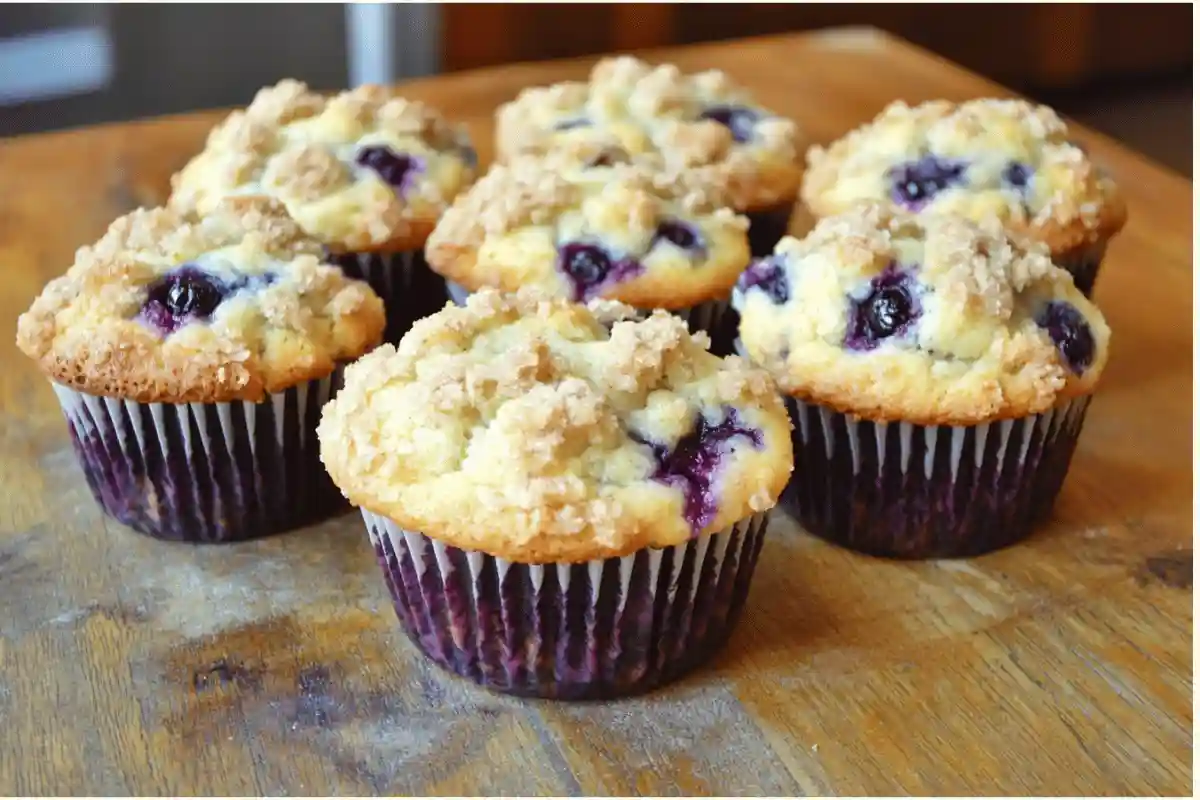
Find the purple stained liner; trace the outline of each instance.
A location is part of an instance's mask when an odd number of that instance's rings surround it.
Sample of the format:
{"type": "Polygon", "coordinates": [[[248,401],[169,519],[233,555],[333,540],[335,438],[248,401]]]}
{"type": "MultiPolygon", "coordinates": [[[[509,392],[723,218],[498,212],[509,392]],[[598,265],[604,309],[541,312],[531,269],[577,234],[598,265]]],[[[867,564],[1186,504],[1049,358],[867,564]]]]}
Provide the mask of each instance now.
{"type": "Polygon", "coordinates": [[[444,280],[429,268],[422,249],[402,252],[354,252],[328,255],[330,262],[340,267],[348,277],[366,281],[383,301],[386,313],[385,343],[397,343],[417,320],[432,315],[444,307],[447,293],[444,280]]]}
{"type": "Polygon", "coordinates": [[[437,665],[491,690],[523,696],[565,700],[604,699],[643,693],[674,680],[711,657],[725,642],[739,618],[762,545],[768,514],[757,514],[724,531],[664,549],[644,549],[626,557],[571,564],[527,565],[449,546],[418,533],[406,531],[387,518],[362,511],[401,625],[414,644],[437,665]]]}
{"type": "Polygon", "coordinates": [[[1082,246],[1063,253],[1054,255],[1054,262],[1072,274],[1076,286],[1085,297],[1091,298],[1100,267],[1107,249],[1107,240],[1096,243],[1082,246]]]}
{"type": "Polygon", "coordinates": [[[107,514],[143,534],[160,539],[196,543],[225,543],[261,537],[318,522],[349,507],[322,467],[315,431],[321,408],[341,386],[341,369],[330,375],[269,396],[263,402],[186,403],[145,403],[85,394],[54,383],[90,490],[107,514]]]}
{"type": "Polygon", "coordinates": [[[907,559],[968,557],[1003,548],[1024,538],[1048,515],[1065,479],[1091,397],[1076,398],[1041,414],[971,426],[921,426],[903,422],[875,423],[786,397],[794,428],[795,470],[779,504],[812,533],[847,548],[872,555],[907,559]]]}
{"type": "Polygon", "coordinates": [[[745,212],[741,212],[749,219],[748,239],[752,258],[759,258],[771,255],[778,241],[787,234],[795,205],[794,201],[770,208],[745,212]]]}
{"type": "MultiPolygon", "coordinates": [[[[727,299],[723,299],[699,304],[685,309],[673,310],[672,313],[686,320],[691,331],[696,332],[704,331],[709,334],[711,341],[710,351],[719,356],[732,354],[738,326],[738,316],[727,299]]],[[[446,295],[457,305],[464,305],[471,292],[464,287],[452,281],[445,280],[446,295]]],[[[642,310],[642,316],[648,316],[650,312],[642,310]]]]}

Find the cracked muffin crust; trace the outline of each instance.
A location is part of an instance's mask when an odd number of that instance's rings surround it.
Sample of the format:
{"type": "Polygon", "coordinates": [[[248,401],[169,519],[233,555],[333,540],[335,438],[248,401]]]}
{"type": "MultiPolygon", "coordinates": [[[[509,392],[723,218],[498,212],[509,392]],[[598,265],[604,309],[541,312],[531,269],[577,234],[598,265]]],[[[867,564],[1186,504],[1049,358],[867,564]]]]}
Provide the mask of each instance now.
{"type": "Polygon", "coordinates": [[[683,321],[663,311],[637,322],[632,308],[603,300],[584,305],[523,292],[507,296],[488,289],[417,323],[395,348],[387,344],[347,369],[344,390],[325,407],[319,429],[322,458],[334,481],[354,504],[450,545],[524,563],[577,562],[625,555],[646,547],[666,547],[717,531],[773,506],[792,469],[790,426],[783,405],[768,377],[739,358],[720,359],[706,351],[704,335],[690,335],[683,321]]]}
{"type": "Polygon", "coordinates": [[[503,162],[523,155],[559,152],[586,164],[602,152],[620,151],[636,158],[652,154],[663,159],[669,168],[697,171],[728,188],[732,206],[741,212],[792,204],[800,182],[799,134],[796,124],[758,105],[748,91],[734,83],[726,73],[714,70],[688,75],[670,63],[654,66],[630,56],[603,59],[594,66],[588,82],[567,82],[527,89],[497,111],[497,158],[503,162]]]}
{"type": "Polygon", "coordinates": [[[494,167],[447,211],[427,243],[426,258],[433,270],[471,291],[489,286],[513,293],[523,286],[537,287],[548,294],[580,301],[602,296],[642,308],[681,309],[727,296],[750,257],[746,234],[747,220],[725,207],[726,198],[718,188],[685,172],[671,176],[639,163],[617,162],[585,167],[553,155],[542,158],[525,158],[494,167]]]}
{"type": "Polygon", "coordinates": [[[997,222],[977,224],[965,218],[946,214],[910,214],[874,203],[822,220],[805,240],[783,239],[772,257],[757,262],[740,278],[733,303],[741,312],[740,336],[751,360],[766,367],[787,394],[872,421],[902,421],[924,425],[964,425],[1041,413],[1064,399],[1092,393],[1106,362],[1110,331],[1100,311],[1075,288],[1069,274],[1052,263],[1044,247],[1006,233],[997,222]]]}
{"type": "Polygon", "coordinates": [[[314,93],[302,82],[286,80],[260,90],[248,108],[234,112],[210,132],[205,149],[172,178],[171,206],[184,210],[193,209],[205,214],[227,195],[264,194],[281,200],[303,229],[336,252],[419,250],[447,204],[475,178],[476,156],[463,131],[447,123],[438,113],[420,102],[405,100],[383,86],[367,85],[331,96],[314,93]]]}
{"type": "Polygon", "coordinates": [[[137,210],[114,221],[100,241],[80,249],[67,273],[51,281],[18,321],[17,344],[53,381],[83,392],[150,403],[258,401],[268,394],[332,373],[338,363],[358,357],[380,342],[384,321],[382,303],[366,284],[346,278],[338,268],[320,263],[321,245],[304,234],[279,203],[262,197],[227,198],[201,219],[163,208],[137,210]]]}
{"type": "Polygon", "coordinates": [[[1108,240],[1122,229],[1128,213],[1114,181],[1090,160],[1080,147],[1069,140],[1067,125],[1052,109],[1020,100],[979,99],[959,104],[939,100],[911,107],[900,101],[890,104],[878,117],[826,147],[809,148],[801,198],[817,218],[837,214],[862,201],[888,202],[903,210],[961,214],[975,220],[1000,219],[1009,229],[1044,242],[1055,255],[1108,240]]]}

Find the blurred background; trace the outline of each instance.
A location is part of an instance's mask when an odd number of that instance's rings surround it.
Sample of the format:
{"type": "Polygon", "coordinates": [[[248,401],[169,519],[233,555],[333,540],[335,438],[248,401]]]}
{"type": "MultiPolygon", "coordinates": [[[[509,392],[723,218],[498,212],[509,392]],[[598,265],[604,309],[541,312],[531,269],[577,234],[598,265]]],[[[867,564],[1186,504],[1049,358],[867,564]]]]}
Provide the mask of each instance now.
{"type": "Polygon", "coordinates": [[[0,5],[0,136],[246,103],[258,87],[290,75],[321,89],[512,63],[854,24],[880,27],[1047,103],[1190,177],[1192,166],[1192,9],[1191,5],[1113,4],[1000,5],[890,4],[461,4],[455,5],[299,4],[14,4],[0,5]]]}

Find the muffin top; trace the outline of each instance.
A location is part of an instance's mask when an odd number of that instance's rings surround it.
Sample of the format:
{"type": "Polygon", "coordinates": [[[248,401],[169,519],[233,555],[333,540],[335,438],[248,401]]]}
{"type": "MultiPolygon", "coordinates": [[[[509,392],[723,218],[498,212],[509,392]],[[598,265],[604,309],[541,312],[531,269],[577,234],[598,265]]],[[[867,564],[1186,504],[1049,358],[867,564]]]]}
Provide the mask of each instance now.
{"type": "Polygon", "coordinates": [[[952,215],[900,212],[876,203],[821,220],[803,242],[787,236],[772,255],[752,265],[740,280],[732,302],[743,313],[739,332],[750,359],[768,368],[786,393],[867,419],[933,425],[965,425],[1044,412],[1059,400],[1092,392],[1108,356],[1109,329],[1098,309],[1076,289],[1068,272],[1052,264],[1045,246],[1004,231],[998,222],[978,223],[952,215]]]}
{"type": "Polygon", "coordinates": [[[657,169],[644,162],[628,163],[615,154],[612,160],[586,167],[554,153],[542,158],[528,157],[492,167],[478,183],[460,196],[442,218],[428,242],[425,256],[434,270],[473,291],[487,285],[514,292],[523,286],[537,286],[544,294],[578,300],[605,297],[643,308],[682,308],[727,295],[750,258],[746,219],[723,206],[728,198],[717,186],[692,173],[657,169]]]}
{"type": "Polygon", "coordinates": [[[658,154],[674,167],[703,170],[731,188],[733,206],[743,212],[793,202],[801,179],[797,125],[757,105],[748,92],[735,84],[727,74],[714,70],[688,75],[673,65],[652,66],[628,55],[603,60],[595,65],[588,82],[567,82],[525,90],[497,111],[497,156],[504,161],[520,155],[561,151],[586,163],[605,151],[619,150],[635,156],[658,154]]]}
{"type": "Polygon", "coordinates": [[[385,87],[368,85],[328,97],[311,92],[305,84],[286,79],[275,86],[261,89],[247,109],[233,112],[210,132],[205,149],[173,177],[171,205],[183,210],[194,209],[204,214],[227,195],[264,194],[280,199],[306,232],[336,251],[419,250],[443,209],[475,176],[475,154],[462,131],[448,124],[439,114],[423,104],[398,97],[385,87]]]}
{"type": "Polygon", "coordinates": [[[279,204],[265,197],[244,197],[219,202],[208,216],[197,220],[163,208],[139,210],[115,220],[97,244],[80,248],[68,272],[50,282],[18,321],[17,344],[54,381],[88,393],[147,402],[191,402],[256,401],[273,392],[332,373],[337,362],[355,358],[380,342],[384,324],[383,304],[365,283],[347,279],[338,268],[320,263],[321,245],[305,235],[279,204]]]}
{"type": "Polygon", "coordinates": [[[1108,238],[1122,229],[1127,211],[1114,182],[1068,139],[1067,125],[1049,108],[1018,100],[980,99],[958,104],[940,100],[910,107],[899,101],[888,106],[875,120],[853,131],[826,148],[810,147],[801,196],[816,216],[831,216],[862,200],[890,202],[905,210],[956,213],[978,220],[998,218],[1012,229],[1044,242],[1056,253],[1108,238]]]}
{"type": "Polygon", "coordinates": [[[318,431],[322,458],[332,478],[353,503],[451,545],[524,563],[575,562],[624,555],[647,546],[670,546],[717,531],[773,506],[793,468],[789,419],[768,376],[735,356],[723,360],[706,351],[707,336],[689,334],[683,321],[661,310],[638,322],[633,309],[605,299],[586,305],[538,297],[528,291],[509,296],[487,289],[416,323],[396,347],[385,345],[347,369],[345,388],[325,407],[318,431]]]}

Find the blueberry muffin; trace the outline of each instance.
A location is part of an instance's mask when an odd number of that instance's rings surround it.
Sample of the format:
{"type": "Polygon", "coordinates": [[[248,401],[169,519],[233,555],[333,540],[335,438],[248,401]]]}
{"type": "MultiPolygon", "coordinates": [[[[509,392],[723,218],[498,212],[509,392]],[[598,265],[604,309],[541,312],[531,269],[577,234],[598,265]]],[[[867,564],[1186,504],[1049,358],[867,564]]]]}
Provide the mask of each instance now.
{"type": "Polygon", "coordinates": [[[660,307],[687,318],[692,329],[708,332],[718,350],[729,352],[736,333],[736,318],[729,310],[728,295],[750,259],[745,218],[724,207],[726,195],[702,179],[685,174],[670,177],[643,164],[618,160],[585,166],[551,155],[542,158],[528,157],[492,167],[482,179],[453,203],[428,240],[426,257],[432,269],[446,277],[453,298],[461,302],[468,292],[489,286],[513,293],[523,287],[538,287],[544,294],[579,301],[600,298],[618,300],[646,312],[660,307]]]}
{"type": "Polygon", "coordinates": [[[638,321],[632,308],[600,299],[587,305],[487,289],[416,324],[395,348],[386,344],[347,370],[345,389],[324,409],[318,432],[323,460],[335,482],[363,513],[404,629],[420,650],[439,665],[491,689],[523,695],[568,699],[609,697],[649,690],[698,664],[724,642],[741,611],[763,539],[767,516],[793,467],[788,416],[768,377],[739,358],[718,359],[678,318],[661,311],[638,321]]]}
{"type": "Polygon", "coordinates": [[[304,230],[328,248],[328,258],[351,277],[366,279],[385,302],[388,317],[387,340],[395,342],[412,321],[439,309],[446,302],[445,285],[427,269],[422,256],[425,241],[443,211],[458,193],[475,179],[476,157],[463,132],[423,104],[398,97],[386,88],[370,85],[327,97],[311,92],[303,83],[288,79],[259,91],[248,108],[234,112],[211,131],[204,149],[173,178],[172,207],[206,213],[226,195],[264,194],[279,199],[304,230]]]}
{"type": "Polygon", "coordinates": [[[346,507],[320,466],[315,431],[320,408],[340,385],[341,365],[379,344],[384,326],[383,304],[369,286],[320,261],[321,245],[304,234],[281,206],[266,198],[233,198],[218,204],[203,219],[187,218],[167,209],[139,210],[115,221],[95,245],[81,248],[68,272],[50,282],[18,322],[17,343],[51,381],[65,413],[85,477],[98,503],[115,519],[153,537],[194,542],[228,542],[279,532],[322,519],[346,507]]]}
{"type": "Polygon", "coordinates": [[[851,132],[827,148],[811,147],[802,192],[804,202],[817,218],[840,213],[859,201],[889,202],[904,210],[960,214],[975,220],[1000,219],[1010,230],[1045,243],[1057,265],[1069,270],[1081,291],[1089,297],[1109,240],[1122,229],[1128,212],[1113,180],[1089,159],[1081,147],[1069,140],[1067,125],[1049,108],[1018,100],[978,99],[958,105],[942,100],[911,107],[901,102],[892,103],[875,120],[851,132]]]}
{"type": "Polygon", "coordinates": [[[730,188],[733,208],[750,219],[749,242],[755,255],[765,255],[786,232],[800,183],[799,134],[795,123],[759,106],[747,90],[735,84],[727,74],[715,70],[686,75],[673,65],[652,66],[628,55],[599,61],[587,82],[568,82],[525,90],[497,111],[497,155],[502,162],[524,154],[563,152],[585,163],[615,151],[639,158],[650,154],[663,160],[670,170],[700,171],[730,188]]]}
{"type": "Polygon", "coordinates": [[[1024,537],[1049,512],[1063,482],[1093,393],[1108,356],[1109,329],[1100,313],[1037,243],[1023,244],[994,221],[978,224],[957,215],[914,214],[874,205],[821,220],[806,240],[783,239],[772,257],[755,263],[742,278],[733,300],[742,313],[740,335],[745,353],[774,376],[793,415],[796,470],[781,502],[814,534],[865,553],[908,558],[967,556],[1002,547],[1024,537]]]}

